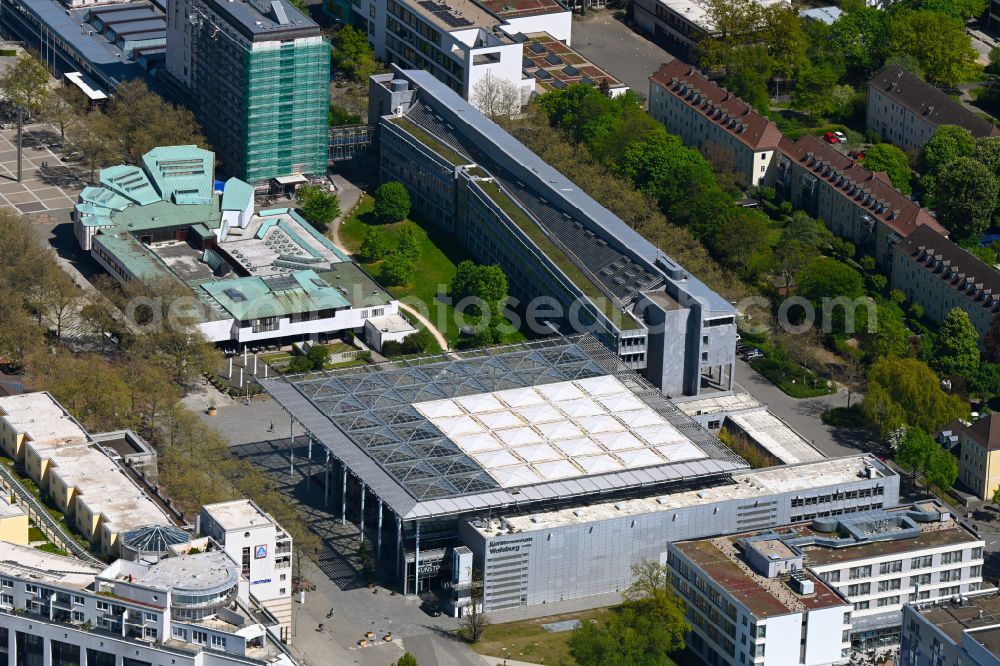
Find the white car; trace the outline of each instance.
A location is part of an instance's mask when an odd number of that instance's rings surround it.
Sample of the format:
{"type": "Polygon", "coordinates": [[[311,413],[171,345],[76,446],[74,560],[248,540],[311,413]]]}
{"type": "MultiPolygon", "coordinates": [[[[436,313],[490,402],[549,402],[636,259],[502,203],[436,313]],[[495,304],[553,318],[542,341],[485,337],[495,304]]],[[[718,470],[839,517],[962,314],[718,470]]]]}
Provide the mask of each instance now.
{"type": "Polygon", "coordinates": [[[845,143],[847,142],[847,138],[845,134],[844,133],[839,131],[834,131],[836,132],[833,132],[834,137],[841,143],[845,143]]]}

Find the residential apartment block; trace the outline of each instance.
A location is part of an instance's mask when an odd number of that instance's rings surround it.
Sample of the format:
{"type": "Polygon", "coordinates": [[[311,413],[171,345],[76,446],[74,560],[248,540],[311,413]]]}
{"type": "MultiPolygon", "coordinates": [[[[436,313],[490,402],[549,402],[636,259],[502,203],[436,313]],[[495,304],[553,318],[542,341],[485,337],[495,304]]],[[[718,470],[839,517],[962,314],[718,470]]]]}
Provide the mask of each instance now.
{"type": "Polygon", "coordinates": [[[29,545],[29,518],[26,512],[16,504],[11,503],[9,498],[0,497],[0,541],[6,542],[18,545],[29,545]]]}
{"type": "MultiPolygon", "coordinates": [[[[672,52],[685,59],[690,59],[698,42],[704,37],[719,34],[710,13],[711,4],[705,0],[636,0],[634,4],[634,19],[640,28],[662,43],[672,52]]],[[[790,5],[789,0],[752,0],[761,6],[790,5]]]]}
{"type": "Polygon", "coordinates": [[[849,240],[863,253],[873,255],[885,271],[892,265],[892,247],[924,224],[942,235],[947,234],[930,213],[894,188],[886,174],[871,172],[816,136],[806,134],[795,142],[783,136],[774,124],[692,67],[674,59],[650,77],[649,114],[664,124],[668,131],[679,136],[684,143],[716,158],[721,155],[730,157],[733,168],[748,186],[761,185],[774,186],[781,197],[823,221],[834,234],[849,240]]]}
{"type": "Polygon", "coordinates": [[[747,104],[708,79],[697,69],[677,59],[663,65],[651,76],[648,112],[652,118],[664,124],[668,132],[679,136],[686,145],[697,148],[711,160],[716,168],[725,165],[740,176],[744,187],[773,184],[775,177],[777,148],[782,135],[775,124],[767,118],[757,113],[747,104]]]}
{"type": "Polygon", "coordinates": [[[511,294],[534,313],[544,298],[547,326],[565,332],[592,332],[667,395],[695,395],[704,390],[732,389],[736,339],[735,308],[545,162],[428,73],[397,68],[394,74],[372,77],[369,123],[378,127],[381,179],[403,181],[411,195],[414,211],[460,243],[479,262],[500,264],[505,269],[511,294]]]}
{"type": "Polygon", "coordinates": [[[132,561],[120,560],[104,567],[0,541],[0,663],[16,665],[159,666],[291,666],[295,663],[272,634],[276,626],[261,616],[248,599],[248,583],[240,574],[239,567],[220,550],[132,561]]]}
{"type": "Polygon", "coordinates": [[[49,393],[37,392],[0,398],[0,441],[4,454],[13,460],[66,517],[66,521],[93,544],[94,551],[114,556],[119,553],[122,534],[139,527],[175,524],[172,516],[149,496],[105,451],[49,393]]]}
{"type": "Polygon", "coordinates": [[[909,301],[921,305],[927,318],[939,324],[955,308],[965,311],[983,341],[1000,311],[1000,275],[995,269],[945,237],[932,227],[926,226],[917,229],[894,248],[890,283],[892,288],[901,290],[909,301]]]}
{"type": "Polygon", "coordinates": [[[861,651],[895,645],[899,640],[901,606],[908,601],[947,599],[981,589],[984,541],[956,521],[937,503],[928,502],[891,511],[880,509],[850,514],[817,516],[810,523],[761,532],[670,544],[668,557],[677,591],[686,602],[693,635],[689,643],[708,663],[819,664],[847,663],[849,649],[861,651]]]}
{"type": "Polygon", "coordinates": [[[285,0],[177,0],[167,10],[166,74],[184,90],[226,172],[256,186],[266,186],[272,178],[307,175],[326,176],[329,146],[328,129],[330,46],[317,24],[285,0]]]}
{"type": "Polygon", "coordinates": [[[775,189],[797,209],[803,209],[812,216],[821,219],[834,234],[851,241],[861,253],[874,256],[879,267],[887,271],[892,267],[894,245],[924,226],[929,232],[946,236],[947,232],[930,213],[894,188],[886,173],[872,173],[816,136],[805,135],[795,142],[783,137],[780,143],[775,189]]]}
{"type": "Polygon", "coordinates": [[[943,603],[908,604],[903,608],[901,649],[898,663],[902,666],[944,665],[951,666],[1000,666],[1000,600],[995,593],[981,594],[972,595],[959,595],[943,603]]]}
{"type": "Polygon", "coordinates": [[[981,499],[990,501],[1000,484],[1000,416],[992,414],[977,419],[970,424],[955,420],[946,425],[937,435],[937,441],[952,452],[957,457],[958,471],[958,482],[981,499]]]}
{"type": "Polygon", "coordinates": [[[882,140],[896,145],[904,150],[919,150],[931,137],[940,125],[955,125],[968,129],[975,138],[999,135],[1000,130],[990,122],[967,108],[936,87],[924,81],[898,64],[891,64],[873,77],[868,84],[867,117],[867,129],[877,134],[882,140]]]}

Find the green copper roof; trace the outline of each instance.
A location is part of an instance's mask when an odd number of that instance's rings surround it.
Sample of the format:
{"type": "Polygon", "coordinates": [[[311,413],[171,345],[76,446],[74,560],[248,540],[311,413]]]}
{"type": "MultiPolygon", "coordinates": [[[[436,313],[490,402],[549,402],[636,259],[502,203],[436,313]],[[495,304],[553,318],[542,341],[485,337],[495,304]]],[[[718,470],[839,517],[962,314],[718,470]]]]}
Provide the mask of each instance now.
{"type": "Polygon", "coordinates": [[[221,210],[241,211],[245,210],[248,205],[252,203],[254,195],[254,187],[235,177],[231,177],[224,185],[221,210]]]}
{"type": "Polygon", "coordinates": [[[129,200],[141,206],[149,204],[160,200],[161,198],[150,182],[147,176],[140,167],[129,165],[117,165],[100,170],[100,182],[106,187],[129,200]]]}
{"type": "Polygon", "coordinates": [[[204,204],[210,201],[213,195],[214,173],[214,153],[191,145],[157,147],[144,154],[142,160],[146,172],[152,180],[162,199],[171,200],[178,204],[204,204]]]}
{"type": "Polygon", "coordinates": [[[258,277],[245,277],[201,284],[199,288],[205,292],[215,304],[234,318],[244,321],[275,316],[286,316],[292,313],[337,309],[349,307],[350,303],[339,291],[311,270],[302,270],[294,273],[266,278],[258,277]]]}
{"type": "Polygon", "coordinates": [[[131,202],[113,191],[102,187],[85,187],[79,195],[80,201],[112,210],[119,211],[127,207],[131,202]]]}
{"type": "Polygon", "coordinates": [[[113,235],[106,235],[102,234],[95,237],[94,242],[105,247],[109,253],[113,255],[116,261],[124,267],[131,274],[142,280],[175,279],[167,267],[144,245],[129,234],[113,235]]]}

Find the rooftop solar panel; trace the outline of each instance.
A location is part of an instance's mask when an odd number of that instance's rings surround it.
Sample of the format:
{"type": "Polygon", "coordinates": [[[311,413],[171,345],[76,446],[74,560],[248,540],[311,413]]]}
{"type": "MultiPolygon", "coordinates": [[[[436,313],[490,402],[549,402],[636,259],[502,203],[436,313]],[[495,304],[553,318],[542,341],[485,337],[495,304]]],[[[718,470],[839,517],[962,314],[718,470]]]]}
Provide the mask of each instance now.
{"type": "Polygon", "coordinates": [[[554,88],[561,90],[567,88],[567,83],[563,81],[558,79],[554,79],[551,83],[554,88]]]}
{"type": "Polygon", "coordinates": [[[535,76],[543,80],[547,80],[553,78],[551,73],[546,70],[540,67],[536,73],[535,71],[535,76]]]}
{"type": "Polygon", "coordinates": [[[235,288],[228,288],[223,291],[232,301],[237,302],[242,302],[246,300],[245,296],[242,292],[235,288]]]}
{"type": "Polygon", "coordinates": [[[553,54],[549,54],[545,59],[549,64],[554,65],[558,65],[563,64],[563,60],[557,55],[553,54]]]}
{"type": "Polygon", "coordinates": [[[522,56],[522,68],[534,68],[535,66],[534,62],[529,58],[525,56],[522,56]]]}
{"type": "Polygon", "coordinates": [[[574,65],[568,65],[563,68],[563,71],[566,75],[575,77],[580,75],[580,71],[574,65]]]}
{"type": "Polygon", "coordinates": [[[534,53],[540,55],[546,53],[546,48],[542,44],[536,43],[531,43],[528,48],[534,53]]]}

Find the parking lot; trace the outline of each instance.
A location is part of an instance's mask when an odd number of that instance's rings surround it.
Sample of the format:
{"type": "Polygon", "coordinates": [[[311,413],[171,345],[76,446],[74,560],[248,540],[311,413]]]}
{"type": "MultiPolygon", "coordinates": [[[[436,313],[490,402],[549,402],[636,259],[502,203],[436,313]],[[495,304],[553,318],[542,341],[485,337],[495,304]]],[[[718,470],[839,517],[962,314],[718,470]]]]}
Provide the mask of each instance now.
{"type": "Polygon", "coordinates": [[[661,47],[635,31],[616,17],[612,10],[597,10],[584,17],[574,17],[572,29],[572,47],[593,63],[617,78],[638,93],[648,95],[649,86],[648,77],[654,73],[662,63],[671,61],[675,58],[661,47]]]}
{"type": "Polygon", "coordinates": [[[38,124],[25,127],[22,142],[23,150],[22,181],[17,183],[17,130],[6,125],[0,133],[0,208],[12,208],[20,213],[36,213],[44,211],[71,208],[77,201],[77,195],[85,184],[86,170],[78,164],[67,164],[62,161],[58,152],[60,142],[59,131],[50,125],[38,124]]]}

